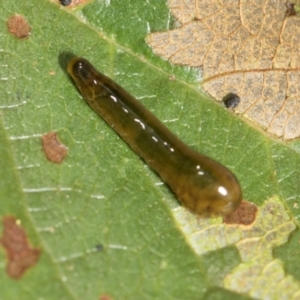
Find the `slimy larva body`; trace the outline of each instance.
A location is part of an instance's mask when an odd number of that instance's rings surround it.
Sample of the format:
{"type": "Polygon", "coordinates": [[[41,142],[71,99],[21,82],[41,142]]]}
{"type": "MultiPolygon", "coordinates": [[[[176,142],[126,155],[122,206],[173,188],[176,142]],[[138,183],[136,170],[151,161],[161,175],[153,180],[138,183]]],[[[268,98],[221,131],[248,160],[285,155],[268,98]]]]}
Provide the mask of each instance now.
{"type": "Polygon", "coordinates": [[[167,183],[177,196],[182,205],[198,215],[207,216],[225,215],[235,210],[239,205],[242,199],[241,187],[235,176],[225,167],[210,158],[192,150],[181,141],[149,111],[138,101],[124,89],[112,80],[99,72],[86,60],[82,58],[73,58],[68,65],[68,72],[73,79],[82,95],[87,102],[130,146],[137,154],[141,156],[150,167],[158,173],[163,180],[167,183]]]}

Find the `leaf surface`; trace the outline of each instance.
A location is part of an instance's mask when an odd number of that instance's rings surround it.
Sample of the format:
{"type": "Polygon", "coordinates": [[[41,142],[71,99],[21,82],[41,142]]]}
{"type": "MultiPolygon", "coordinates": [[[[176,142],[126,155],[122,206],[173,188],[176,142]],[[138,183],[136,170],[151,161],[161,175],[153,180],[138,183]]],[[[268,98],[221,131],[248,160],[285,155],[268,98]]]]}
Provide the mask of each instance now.
{"type": "Polygon", "coordinates": [[[158,0],[149,2],[135,1],[97,1],[75,8],[61,8],[56,2],[50,3],[46,1],[14,2],[5,0],[0,3],[1,20],[0,51],[0,144],[0,212],[2,217],[11,215],[18,219],[27,234],[31,245],[41,250],[40,260],[17,281],[10,278],[6,272],[7,259],[4,250],[0,252],[1,271],[0,276],[1,288],[0,299],[101,299],[104,294],[116,299],[246,299],[253,296],[262,300],[269,291],[265,286],[240,290],[241,284],[234,285],[234,277],[244,270],[243,276],[257,282],[262,279],[277,282],[276,272],[252,277],[247,273],[249,265],[241,255],[247,252],[237,245],[244,243],[240,229],[224,224],[218,219],[200,222],[189,234],[184,228],[197,220],[193,215],[191,221],[184,222],[177,212],[182,210],[176,198],[162,182],[126,144],[85,103],[59,63],[59,55],[64,52],[70,52],[88,59],[101,71],[115,80],[137,98],[175,133],[194,149],[212,157],[232,169],[240,181],[243,188],[244,198],[258,206],[261,213],[265,207],[271,207],[272,213],[267,212],[248,228],[249,236],[263,243],[271,235],[270,243],[264,249],[269,255],[267,260],[258,260],[258,270],[272,268],[278,271],[288,284],[283,288],[293,287],[291,295],[296,297],[299,287],[300,273],[293,266],[299,264],[299,256],[286,254],[295,252],[299,210],[299,143],[279,143],[226,110],[203,94],[198,87],[199,76],[197,70],[175,66],[155,55],[145,41],[147,33],[171,29],[175,22],[166,4],[158,0]],[[62,163],[55,164],[48,161],[42,149],[42,136],[50,132],[56,132],[62,144],[69,149],[62,163]],[[19,39],[9,33],[6,22],[14,13],[24,16],[31,28],[30,37],[19,39]],[[208,251],[196,251],[203,243],[202,238],[197,241],[196,248],[189,241],[189,237],[199,230],[206,231],[208,251]],[[227,240],[220,243],[225,231],[229,231],[227,240]],[[210,233],[211,223],[219,230],[210,233]],[[293,231],[291,242],[285,242],[293,231]],[[258,227],[264,229],[258,233],[254,229],[258,227]],[[272,252],[273,248],[279,246],[278,251],[272,252]],[[214,236],[219,242],[211,241],[214,236]]]}

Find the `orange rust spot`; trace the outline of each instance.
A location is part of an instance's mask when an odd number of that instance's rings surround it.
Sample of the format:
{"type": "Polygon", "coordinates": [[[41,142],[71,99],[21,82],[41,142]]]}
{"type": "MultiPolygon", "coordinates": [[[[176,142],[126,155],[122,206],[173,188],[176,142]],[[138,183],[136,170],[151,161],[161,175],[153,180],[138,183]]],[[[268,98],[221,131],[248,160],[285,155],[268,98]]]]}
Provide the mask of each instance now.
{"type": "Polygon", "coordinates": [[[31,28],[29,24],[23,16],[17,14],[15,15],[14,15],[8,19],[7,24],[9,32],[17,37],[17,38],[22,39],[28,37],[30,33],[31,28]]]}
{"type": "Polygon", "coordinates": [[[21,226],[17,224],[16,218],[12,216],[5,216],[2,221],[3,225],[3,235],[0,240],[0,244],[4,247],[8,260],[7,266],[6,267],[7,273],[11,278],[15,279],[19,279],[24,273],[27,269],[31,267],[36,263],[39,258],[40,254],[40,249],[35,248],[31,248],[28,242],[26,232],[21,226]]]}
{"type": "Polygon", "coordinates": [[[245,201],[242,201],[242,202],[237,210],[236,210],[232,213],[228,215],[223,217],[223,222],[227,224],[233,224],[250,225],[254,222],[256,217],[257,211],[257,207],[253,204],[249,202],[245,201]]]}
{"type": "Polygon", "coordinates": [[[67,147],[62,144],[59,140],[56,132],[51,132],[42,136],[42,146],[48,160],[54,163],[61,163],[67,154],[68,150],[67,147]]]}
{"type": "Polygon", "coordinates": [[[102,294],[99,299],[100,300],[112,300],[114,299],[110,296],[106,294],[102,294]]]}

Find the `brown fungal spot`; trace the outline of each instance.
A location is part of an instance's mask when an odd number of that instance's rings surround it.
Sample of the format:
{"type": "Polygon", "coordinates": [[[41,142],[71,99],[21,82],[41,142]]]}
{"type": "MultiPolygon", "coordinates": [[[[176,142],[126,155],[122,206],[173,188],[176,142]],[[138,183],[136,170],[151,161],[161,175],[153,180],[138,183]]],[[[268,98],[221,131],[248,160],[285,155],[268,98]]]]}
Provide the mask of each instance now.
{"type": "Polygon", "coordinates": [[[22,39],[28,37],[30,33],[31,29],[30,25],[29,24],[23,16],[16,14],[9,18],[7,22],[8,30],[11,34],[15,35],[17,38],[22,39]]]}
{"type": "Polygon", "coordinates": [[[51,132],[42,136],[42,146],[48,160],[54,163],[61,163],[67,154],[68,150],[67,147],[62,144],[59,140],[56,132],[51,132]]]}
{"type": "Polygon", "coordinates": [[[223,217],[223,222],[227,224],[233,224],[250,225],[255,221],[257,212],[257,207],[253,204],[249,202],[245,201],[242,201],[242,202],[237,210],[236,210],[232,213],[228,215],[223,217]]]}
{"type": "Polygon", "coordinates": [[[19,279],[24,273],[24,272],[35,264],[39,258],[40,254],[40,250],[36,248],[31,248],[28,242],[26,233],[24,229],[19,225],[15,217],[11,216],[5,216],[2,221],[3,225],[3,234],[0,240],[0,244],[4,247],[8,260],[6,268],[7,273],[11,278],[15,279],[19,279]]]}

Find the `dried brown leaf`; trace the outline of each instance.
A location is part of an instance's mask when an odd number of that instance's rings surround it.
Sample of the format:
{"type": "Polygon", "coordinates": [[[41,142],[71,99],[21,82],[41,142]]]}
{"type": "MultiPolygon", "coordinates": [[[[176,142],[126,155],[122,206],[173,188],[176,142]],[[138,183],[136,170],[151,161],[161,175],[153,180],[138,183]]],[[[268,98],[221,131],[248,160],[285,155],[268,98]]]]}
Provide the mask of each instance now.
{"type": "Polygon", "coordinates": [[[178,28],[165,32],[151,34],[146,38],[155,53],[176,64],[186,65],[203,68],[203,80],[202,85],[204,90],[220,102],[226,94],[235,93],[241,98],[241,102],[235,111],[265,129],[270,133],[285,139],[293,139],[300,136],[300,107],[298,99],[300,95],[300,18],[295,15],[287,16],[288,8],[286,0],[260,0],[250,2],[233,0],[228,1],[208,0],[169,0],[168,4],[173,14],[181,24],[178,28]]]}

